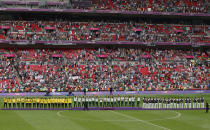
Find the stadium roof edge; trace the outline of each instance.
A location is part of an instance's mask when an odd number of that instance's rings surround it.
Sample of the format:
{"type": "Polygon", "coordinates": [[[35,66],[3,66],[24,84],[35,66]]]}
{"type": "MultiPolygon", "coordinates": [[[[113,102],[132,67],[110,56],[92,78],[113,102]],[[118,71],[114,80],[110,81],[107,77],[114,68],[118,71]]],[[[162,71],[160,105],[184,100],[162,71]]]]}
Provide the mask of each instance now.
{"type": "Polygon", "coordinates": [[[22,12],[27,13],[27,12],[30,13],[71,13],[75,14],[75,13],[92,14],[109,14],[114,15],[112,14],[120,15],[118,14],[125,15],[130,15],[147,16],[171,16],[175,17],[179,16],[186,17],[205,17],[210,18],[210,14],[208,13],[183,13],[165,12],[147,12],[129,11],[121,11],[103,10],[92,10],[74,9],[40,9],[22,8],[0,8],[0,12],[13,12],[18,13],[16,12],[24,13],[22,12]]]}

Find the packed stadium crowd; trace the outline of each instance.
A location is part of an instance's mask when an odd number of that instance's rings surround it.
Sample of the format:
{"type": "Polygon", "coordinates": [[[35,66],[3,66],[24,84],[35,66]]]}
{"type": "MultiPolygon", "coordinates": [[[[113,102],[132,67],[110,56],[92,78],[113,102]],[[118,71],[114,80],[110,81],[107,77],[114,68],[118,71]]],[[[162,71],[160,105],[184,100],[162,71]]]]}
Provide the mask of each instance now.
{"type": "Polygon", "coordinates": [[[2,2],[2,5],[10,7],[12,5],[24,7],[25,3],[25,7],[38,8],[58,8],[79,9],[98,10],[103,10],[124,11],[128,11],[149,12],[166,12],[187,13],[208,13],[208,0],[88,0],[84,1],[80,0],[48,0],[44,1],[36,0],[9,0],[11,1],[15,1],[14,3],[10,2],[2,2]],[[18,4],[18,1],[23,2],[18,4]],[[33,1],[33,4],[28,2],[33,1]]]}
{"type": "Polygon", "coordinates": [[[110,95],[112,96],[85,96],[63,97],[11,97],[5,97],[3,100],[4,104],[4,108],[12,108],[25,109],[23,108],[32,109],[30,108],[37,109],[52,109],[63,108],[67,109],[76,108],[80,108],[85,107],[86,102],[89,108],[90,107],[135,107],[149,109],[160,109],[164,108],[171,109],[184,109],[182,108],[188,109],[195,108],[193,109],[203,108],[205,107],[204,102],[204,98],[194,98],[192,99],[188,97],[189,98],[172,98],[174,97],[169,98],[149,97],[144,97],[142,100],[139,96],[135,96],[115,95],[116,96],[110,95]]]}
{"type": "Polygon", "coordinates": [[[104,22],[106,21],[96,22],[92,21],[88,22],[76,22],[64,20],[52,21],[24,21],[19,20],[15,21],[0,21],[0,39],[7,40],[32,40],[37,41],[35,40],[48,41],[86,41],[118,41],[141,42],[147,43],[164,42],[168,42],[177,43],[181,42],[190,43],[210,43],[209,31],[210,27],[207,25],[196,25],[174,24],[152,24],[145,22],[137,23],[139,22],[104,22]]]}
{"type": "Polygon", "coordinates": [[[137,0],[105,0],[107,1],[101,0],[92,0],[92,4],[94,5],[94,8],[99,9],[108,10],[106,9],[117,10],[126,10],[131,11],[150,12],[168,12],[187,13],[207,13],[208,11],[208,1],[206,0],[183,0],[185,1],[179,0],[137,0]]]}
{"type": "Polygon", "coordinates": [[[207,61],[209,58],[209,52],[188,50],[189,51],[181,50],[167,50],[145,49],[114,48],[110,49],[105,48],[91,49],[86,49],[81,49],[48,50],[30,49],[21,50],[17,49],[13,50],[1,50],[1,56],[0,60],[1,64],[0,87],[0,92],[26,92],[51,91],[81,91],[88,88],[88,91],[109,91],[111,87],[115,90],[120,91],[129,91],[160,90],[171,90],[202,89],[210,89],[209,80],[210,75],[209,70],[209,65],[207,61]]]}

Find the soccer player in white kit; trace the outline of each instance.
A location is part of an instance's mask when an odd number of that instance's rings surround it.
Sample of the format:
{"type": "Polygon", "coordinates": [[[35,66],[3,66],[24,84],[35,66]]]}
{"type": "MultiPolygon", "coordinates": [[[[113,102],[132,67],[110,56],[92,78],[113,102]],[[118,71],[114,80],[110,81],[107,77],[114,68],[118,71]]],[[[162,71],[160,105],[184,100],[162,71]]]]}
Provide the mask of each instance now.
{"type": "Polygon", "coordinates": [[[74,96],[74,107],[77,107],[77,98],[78,97],[74,96]]]}
{"type": "Polygon", "coordinates": [[[77,101],[78,99],[78,107],[81,107],[81,97],[78,97],[77,101]]]}
{"type": "Polygon", "coordinates": [[[100,97],[99,101],[100,103],[100,107],[103,107],[103,98],[100,97]]]}
{"type": "Polygon", "coordinates": [[[92,107],[95,107],[95,97],[93,96],[91,100],[92,102],[92,107]]]}
{"type": "Polygon", "coordinates": [[[183,108],[183,103],[184,101],[182,97],[180,103],[181,103],[180,108],[183,108]]]}
{"type": "Polygon", "coordinates": [[[196,108],[196,102],[197,102],[195,97],[193,100],[193,108],[196,108]]]}
{"type": "Polygon", "coordinates": [[[125,106],[124,105],[124,96],[121,96],[121,107],[125,106]]]}
{"type": "Polygon", "coordinates": [[[132,97],[130,97],[128,98],[129,104],[128,102],[129,105],[127,106],[131,107],[132,105],[132,97]]]}
{"type": "Polygon", "coordinates": [[[189,109],[191,109],[191,101],[190,97],[188,101],[189,103],[189,109]]]}
{"type": "Polygon", "coordinates": [[[159,109],[163,108],[162,107],[162,100],[163,99],[159,98],[159,109]]]}
{"type": "Polygon", "coordinates": [[[107,107],[110,107],[110,103],[111,101],[109,95],[106,99],[107,103],[107,107]]]}
{"type": "Polygon", "coordinates": [[[85,97],[83,95],[82,100],[82,107],[84,107],[85,101],[85,97]]]}
{"type": "Polygon", "coordinates": [[[181,108],[180,107],[180,100],[181,99],[177,98],[177,109],[181,108]]]}
{"type": "Polygon", "coordinates": [[[113,107],[114,99],[115,98],[111,97],[110,100],[111,101],[110,106],[113,107]]]}
{"type": "Polygon", "coordinates": [[[150,100],[151,99],[147,98],[145,100],[145,108],[149,108],[149,104],[150,100]]]}
{"type": "Polygon", "coordinates": [[[114,102],[113,106],[116,107],[117,107],[117,98],[118,97],[114,96],[114,102]]]}
{"type": "Polygon", "coordinates": [[[177,103],[177,99],[175,97],[173,101],[174,103],[173,108],[176,109],[177,103]]]}
{"type": "Polygon", "coordinates": [[[121,102],[119,101],[121,101],[121,97],[119,95],[117,98],[117,106],[120,107],[121,106],[121,102]]]}
{"type": "Polygon", "coordinates": [[[127,107],[128,103],[128,97],[126,95],[125,100],[125,107],[127,107]]]}
{"type": "Polygon", "coordinates": [[[95,101],[95,106],[98,107],[99,107],[99,103],[98,105],[99,100],[98,96],[96,96],[95,101]]]}
{"type": "Polygon", "coordinates": [[[173,103],[174,101],[172,97],[170,100],[171,101],[170,104],[170,108],[173,108],[173,103]]]}
{"type": "Polygon", "coordinates": [[[144,96],[143,101],[143,106],[141,107],[146,108],[146,98],[144,96]]]}
{"type": "Polygon", "coordinates": [[[137,100],[137,107],[140,107],[140,97],[138,95],[137,100]]]}
{"type": "Polygon", "coordinates": [[[105,96],[103,99],[103,107],[106,107],[107,105],[107,98],[105,96]]]}
{"type": "Polygon", "coordinates": [[[154,97],[153,97],[151,102],[152,106],[151,108],[155,108],[155,101],[154,97]]]}
{"type": "Polygon", "coordinates": [[[148,108],[152,108],[152,101],[151,96],[148,100],[149,106],[148,104],[148,108]]]}
{"type": "Polygon", "coordinates": [[[169,110],[170,106],[170,99],[168,97],[167,103],[167,107],[169,110]]]}
{"type": "Polygon", "coordinates": [[[134,107],[135,103],[135,97],[133,95],[132,100],[132,107],[134,107]]]}
{"type": "Polygon", "coordinates": [[[158,98],[156,96],[155,103],[155,107],[157,110],[158,106],[158,98]]]}
{"type": "Polygon", "coordinates": [[[167,102],[165,98],[164,98],[163,102],[164,104],[164,108],[167,108],[166,103],[167,105],[167,102]]]}

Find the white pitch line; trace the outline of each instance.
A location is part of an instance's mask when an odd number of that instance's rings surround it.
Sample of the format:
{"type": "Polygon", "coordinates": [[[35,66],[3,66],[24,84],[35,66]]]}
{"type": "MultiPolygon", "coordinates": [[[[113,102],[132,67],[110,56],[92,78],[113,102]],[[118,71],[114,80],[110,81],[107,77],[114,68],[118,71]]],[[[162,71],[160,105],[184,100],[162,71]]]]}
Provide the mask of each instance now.
{"type": "Polygon", "coordinates": [[[172,117],[160,119],[148,120],[146,121],[157,121],[166,120],[175,119],[181,117],[181,113],[180,112],[172,111],[173,112],[177,114],[177,115],[172,117]]]}
{"type": "MultiPolygon", "coordinates": [[[[100,120],[86,119],[74,118],[74,119],[83,121],[87,121],[102,122],[140,122],[137,120],[132,120],[134,119],[130,120],[100,120]]],[[[181,113],[174,111],[170,111],[173,112],[177,113],[177,115],[172,117],[159,119],[147,120],[145,121],[157,121],[166,120],[175,119],[181,117],[181,113]]],[[[58,116],[63,118],[67,118],[60,113],[64,111],[59,111],[55,114],[58,116]]]]}
{"type": "Polygon", "coordinates": [[[121,116],[125,116],[124,117],[132,119],[146,124],[151,125],[155,127],[158,127],[165,130],[169,130],[171,129],[161,126],[157,125],[147,121],[136,118],[125,114],[120,113],[113,111],[109,111],[111,112],[121,116]]]}
{"type": "MultiPolygon", "coordinates": [[[[73,118],[73,119],[85,121],[89,121],[100,122],[109,122],[110,121],[111,122],[116,121],[117,122],[121,122],[126,121],[124,122],[132,121],[132,122],[137,120],[97,120],[89,119],[85,119],[73,118]]],[[[63,118],[67,118],[60,113],[64,111],[59,111],[55,114],[58,116],[63,118]]]]}
{"type": "Polygon", "coordinates": [[[60,117],[64,118],[66,117],[60,114],[60,113],[64,111],[58,111],[56,114],[60,117]]]}

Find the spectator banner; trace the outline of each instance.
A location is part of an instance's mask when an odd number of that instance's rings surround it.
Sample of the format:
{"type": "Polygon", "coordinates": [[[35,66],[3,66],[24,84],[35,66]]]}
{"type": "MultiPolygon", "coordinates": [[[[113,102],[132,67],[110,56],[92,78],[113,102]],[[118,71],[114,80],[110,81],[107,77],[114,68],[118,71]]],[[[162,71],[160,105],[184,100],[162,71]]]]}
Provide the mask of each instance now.
{"type": "Polygon", "coordinates": [[[4,54],[4,57],[6,57],[10,58],[15,57],[15,54],[4,54]]]}
{"type": "Polygon", "coordinates": [[[148,58],[148,59],[153,57],[151,56],[153,55],[141,55],[141,58],[148,58]]]}
{"type": "Polygon", "coordinates": [[[0,26],[0,29],[10,29],[10,26],[0,26]]]}
{"type": "Polygon", "coordinates": [[[100,29],[98,28],[89,28],[89,30],[94,31],[98,31],[100,29]]]}
{"type": "Polygon", "coordinates": [[[177,32],[183,32],[183,30],[174,30],[177,32]]]}
{"type": "Polygon", "coordinates": [[[45,27],[45,30],[55,30],[55,27],[45,27]]]}
{"type": "MultiPolygon", "coordinates": [[[[175,90],[173,91],[169,90],[171,91],[119,91],[113,92],[113,95],[124,95],[139,94],[137,95],[142,94],[150,94],[148,95],[157,94],[162,94],[160,95],[169,94],[192,94],[201,93],[205,93],[209,94],[210,92],[210,90],[204,90],[206,91],[197,90],[193,91],[191,90],[179,91],[175,90]]],[[[29,92],[25,93],[27,92],[15,93],[4,93],[4,88],[1,94],[0,92],[0,97],[3,96],[21,96],[19,95],[24,96],[43,96],[47,93],[45,92],[39,92],[35,93],[33,92],[29,92]]],[[[98,92],[88,92],[85,94],[90,95],[107,95],[111,92],[107,91],[100,91],[98,92]]],[[[56,92],[54,93],[50,93],[53,95],[57,95],[64,96],[68,95],[68,92],[56,92]]],[[[81,92],[73,92],[74,95],[82,95],[85,93],[81,92]]]]}
{"type": "Polygon", "coordinates": [[[97,55],[97,57],[102,58],[107,58],[109,56],[106,54],[102,55],[97,55]]]}
{"type": "Polygon", "coordinates": [[[142,31],[142,29],[139,29],[133,28],[132,31],[137,31],[135,32],[142,31]]]}
{"type": "Polygon", "coordinates": [[[53,56],[51,57],[57,58],[61,58],[62,56],[62,54],[54,54],[50,56],[53,56]]]}
{"type": "Polygon", "coordinates": [[[40,79],[38,80],[43,79],[43,75],[42,75],[35,76],[35,79],[40,79]]]}
{"type": "Polygon", "coordinates": [[[80,79],[80,77],[78,76],[70,76],[69,79],[74,79],[72,80],[80,79]]]}
{"type": "Polygon", "coordinates": [[[193,56],[185,56],[185,58],[189,59],[193,59],[195,57],[193,56]]]}

